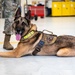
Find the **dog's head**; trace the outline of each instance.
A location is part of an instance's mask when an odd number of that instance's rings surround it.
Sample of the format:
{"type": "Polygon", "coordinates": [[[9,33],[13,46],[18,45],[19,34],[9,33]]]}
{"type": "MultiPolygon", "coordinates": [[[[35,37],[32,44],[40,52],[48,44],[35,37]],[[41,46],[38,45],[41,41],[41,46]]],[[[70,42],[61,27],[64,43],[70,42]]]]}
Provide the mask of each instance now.
{"type": "Polygon", "coordinates": [[[21,17],[21,9],[19,7],[18,10],[16,12],[13,25],[12,25],[15,31],[15,34],[19,34],[19,35],[23,36],[23,34],[25,34],[30,28],[31,23],[30,25],[31,19],[31,12],[29,10],[25,15],[25,17],[21,17]]]}

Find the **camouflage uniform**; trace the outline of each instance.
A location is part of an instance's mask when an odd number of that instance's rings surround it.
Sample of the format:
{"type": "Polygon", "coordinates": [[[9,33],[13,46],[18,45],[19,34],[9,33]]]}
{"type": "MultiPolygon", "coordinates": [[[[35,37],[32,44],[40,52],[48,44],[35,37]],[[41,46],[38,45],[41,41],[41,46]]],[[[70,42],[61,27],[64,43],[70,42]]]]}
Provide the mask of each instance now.
{"type": "Polygon", "coordinates": [[[4,30],[5,34],[11,34],[9,35],[13,34],[12,25],[12,24],[14,20],[14,16],[16,11],[18,7],[18,5],[19,7],[21,3],[20,0],[3,0],[3,2],[2,2],[4,13],[3,11],[3,16],[5,19],[5,23],[4,30]]]}

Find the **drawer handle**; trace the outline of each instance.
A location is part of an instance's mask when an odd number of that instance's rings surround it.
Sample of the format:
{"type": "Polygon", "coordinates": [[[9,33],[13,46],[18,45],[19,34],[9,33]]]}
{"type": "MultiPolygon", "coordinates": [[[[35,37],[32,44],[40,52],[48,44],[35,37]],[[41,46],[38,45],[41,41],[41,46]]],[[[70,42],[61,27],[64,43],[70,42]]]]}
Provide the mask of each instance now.
{"type": "Polygon", "coordinates": [[[66,9],[68,9],[67,7],[66,9]]]}

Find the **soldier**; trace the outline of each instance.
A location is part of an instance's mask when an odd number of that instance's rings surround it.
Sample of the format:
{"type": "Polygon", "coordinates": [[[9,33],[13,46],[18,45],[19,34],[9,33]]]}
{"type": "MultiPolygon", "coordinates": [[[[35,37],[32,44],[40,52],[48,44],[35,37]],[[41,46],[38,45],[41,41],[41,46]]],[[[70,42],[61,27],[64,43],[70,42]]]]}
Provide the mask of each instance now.
{"type": "Polygon", "coordinates": [[[4,41],[3,48],[7,50],[12,50],[13,48],[13,47],[10,43],[10,39],[12,34],[13,34],[12,24],[14,20],[14,18],[15,12],[19,5],[20,6],[21,5],[21,1],[19,0],[2,0],[3,10],[4,10],[3,17],[5,18],[5,22],[4,31],[3,31],[5,35],[4,41]]]}

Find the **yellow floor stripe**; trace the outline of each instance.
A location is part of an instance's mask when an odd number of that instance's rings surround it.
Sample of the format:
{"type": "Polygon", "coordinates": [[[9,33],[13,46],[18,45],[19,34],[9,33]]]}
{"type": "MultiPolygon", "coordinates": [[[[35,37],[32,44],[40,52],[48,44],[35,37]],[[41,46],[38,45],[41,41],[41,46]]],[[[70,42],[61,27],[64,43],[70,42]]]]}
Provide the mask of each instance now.
{"type": "MultiPolygon", "coordinates": [[[[12,42],[9,43],[13,44],[17,44],[19,42],[14,42],[16,41],[12,42]]],[[[3,44],[3,42],[0,42],[0,44],[3,44]]]]}

